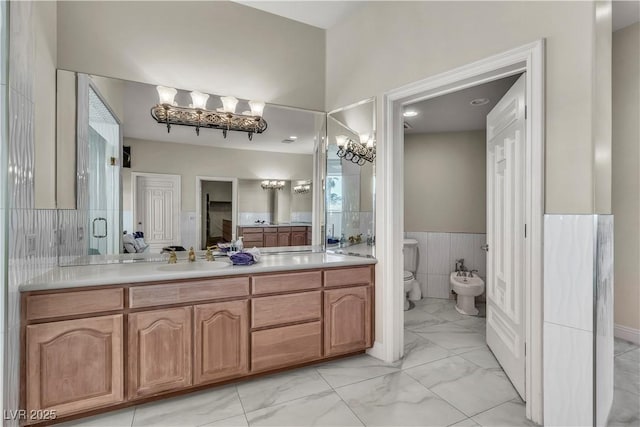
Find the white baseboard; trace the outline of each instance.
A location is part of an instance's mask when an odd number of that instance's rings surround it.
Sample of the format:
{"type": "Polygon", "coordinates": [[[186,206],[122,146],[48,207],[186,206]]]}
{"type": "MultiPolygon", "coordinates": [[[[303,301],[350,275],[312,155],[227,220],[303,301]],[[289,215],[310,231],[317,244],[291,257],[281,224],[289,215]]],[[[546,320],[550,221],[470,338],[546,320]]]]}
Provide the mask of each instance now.
{"type": "Polygon", "coordinates": [[[375,340],[373,347],[367,350],[366,353],[371,356],[375,358],[379,359],[383,361],[385,360],[384,354],[384,350],[383,346],[380,342],[376,341],[375,340]]]}
{"type": "Polygon", "coordinates": [[[614,327],[614,336],[621,339],[640,345],[640,330],[621,325],[616,324],[614,327]]]}

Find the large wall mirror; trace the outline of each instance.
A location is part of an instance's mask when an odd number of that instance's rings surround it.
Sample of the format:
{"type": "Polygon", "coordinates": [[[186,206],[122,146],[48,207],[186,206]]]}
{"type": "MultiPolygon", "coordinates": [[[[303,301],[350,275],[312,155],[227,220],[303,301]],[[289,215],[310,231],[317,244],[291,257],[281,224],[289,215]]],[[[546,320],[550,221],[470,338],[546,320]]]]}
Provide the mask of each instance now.
{"type": "Polygon", "coordinates": [[[243,237],[246,247],[293,247],[306,249],[323,244],[322,182],[325,156],[326,113],[253,102],[160,87],[154,85],[58,70],[57,77],[57,179],[59,218],[61,266],[127,260],[157,260],[163,248],[174,246],[197,249],[243,237]]]}
{"type": "Polygon", "coordinates": [[[325,199],[326,229],[325,237],[327,251],[365,256],[375,256],[375,168],[376,146],[375,103],[373,98],[327,113],[327,145],[325,199]]]}

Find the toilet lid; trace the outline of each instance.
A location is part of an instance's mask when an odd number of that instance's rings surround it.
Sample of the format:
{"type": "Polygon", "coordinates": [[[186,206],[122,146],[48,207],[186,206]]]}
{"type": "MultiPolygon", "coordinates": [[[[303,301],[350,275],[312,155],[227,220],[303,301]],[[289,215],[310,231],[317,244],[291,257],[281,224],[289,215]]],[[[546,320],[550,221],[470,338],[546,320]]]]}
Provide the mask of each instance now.
{"type": "Polygon", "coordinates": [[[408,271],[404,271],[403,274],[404,275],[403,278],[405,280],[410,280],[414,278],[413,273],[412,273],[408,271]]]}

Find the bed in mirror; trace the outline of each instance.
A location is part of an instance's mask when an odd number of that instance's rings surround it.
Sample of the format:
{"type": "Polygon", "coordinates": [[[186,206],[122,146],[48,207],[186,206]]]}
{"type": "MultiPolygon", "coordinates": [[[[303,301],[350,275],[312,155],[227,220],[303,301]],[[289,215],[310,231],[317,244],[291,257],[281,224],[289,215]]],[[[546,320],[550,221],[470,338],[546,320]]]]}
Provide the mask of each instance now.
{"type": "Polygon", "coordinates": [[[324,242],[322,228],[324,220],[322,188],[325,152],[326,120],[325,113],[195,92],[66,71],[58,69],[57,153],[58,208],[58,227],[60,235],[59,265],[149,260],[157,260],[165,247],[201,249],[243,237],[246,247],[280,247],[304,250],[321,249],[324,242]]]}

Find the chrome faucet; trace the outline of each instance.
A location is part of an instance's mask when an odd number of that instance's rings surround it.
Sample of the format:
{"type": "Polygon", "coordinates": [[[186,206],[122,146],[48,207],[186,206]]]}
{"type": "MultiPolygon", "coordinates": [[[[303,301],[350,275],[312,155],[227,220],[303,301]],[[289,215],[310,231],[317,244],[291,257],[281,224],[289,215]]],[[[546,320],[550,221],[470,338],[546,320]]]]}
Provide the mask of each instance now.
{"type": "Polygon", "coordinates": [[[474,277],[474,272],[477,276],[478,271],[479,270],[476,269],[472,270],[467,273],[467,277],[472,278],[474,277]]]}

